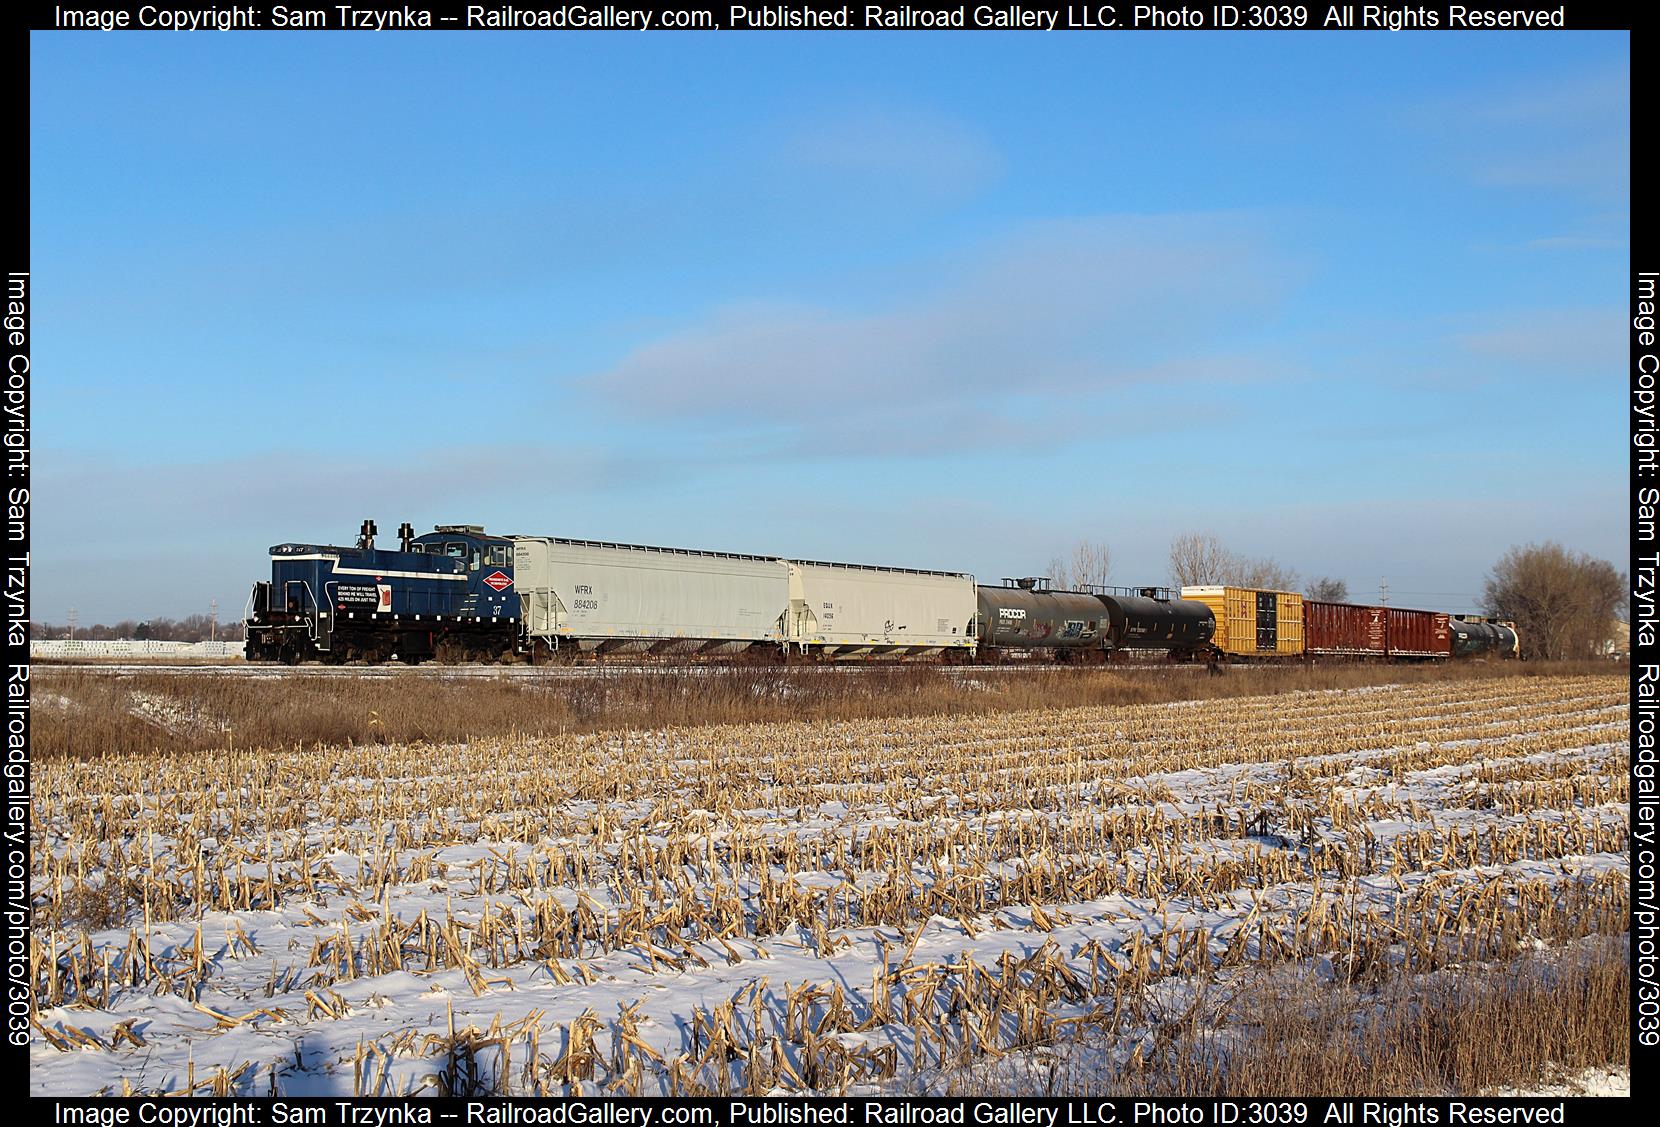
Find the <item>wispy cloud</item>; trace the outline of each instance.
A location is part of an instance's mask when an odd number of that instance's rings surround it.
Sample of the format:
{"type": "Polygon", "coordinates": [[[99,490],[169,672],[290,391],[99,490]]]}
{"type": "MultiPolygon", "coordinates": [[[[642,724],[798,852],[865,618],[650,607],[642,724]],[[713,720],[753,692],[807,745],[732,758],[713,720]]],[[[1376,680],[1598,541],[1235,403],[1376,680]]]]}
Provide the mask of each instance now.
{"type": "Polygon", "coordinates": [[[1086,397],[1134,382],[1186,383],[1245,375],[1267,367],[1224,347],[1232,332],[1274,306],[1293,283],[1298,268],[1245,216],[1101,217],[1036,223],[936,267],[941,283],[897,300],[884,310],[762,302],[718,307],[690,327],[638,346],[588,384],[622,413],[651,420],[695,419],[709,425],[770,425],[808,436],[844,430],[850,420],[892,432],[892,442],[959,434],[965,442],[1005,426],[1013,435],[1048,426],[1086,397]],[[1000,409],[1012,401],[1025,405],[1015,417],[1000,409]]]}
{"type": "Polygon", "coordinates": [[[66,543],[89,534],[104,542],[152,538],[155,528],[170,527],[182,541],[258,530],[261,537],[288,535],[288,529],[353,528],[362,516],[403,519],[405,515],[438,518],[476,508],[479,497],[526,488],[528,483],[557,481],[562,489],[592,491],[625,488],[663,472],[661,464],[630,457],[623,452],[570,446],[450,445],[437,441],[411,447],[408,458],[296,457],[286,451],[224,459],[136,464],[48,449],[38,452],[34,490],[39,500],[38,527],[47,543],[66,543]],[[191,521],[181,525],[177,513],[193,513],[191,521]]]}
{"type": "Polygon", "coordinates": [[[1615,68],[1518,85],[1471,97],[1464,105],[1464,119],[1475,125],[1513,125],[1530,129],[1542,127],[1582,128],[1586,122],[1629,113],[1630,87],[1629,72],[1615,68]]]}
{"type": "Polygon", "coordinates": [[[1602,250],[1616,248],[1626,245],[1624,240],[1606,237],[1584,236],[1551,236],[1532,239],[1526,245],[1529,249],[1547,251],[1602,250]]]}
{"type": "Polygon", "coordinates": [[[1615,377],[1623,370],[1624,335],[1621,310],[1592,308],[1588,309],[1550,309],[1501,314],[1479,319],[1471,327],[1455,333],[1453,339],[1464,352],[1501,361],[1508,365],[1519,365],[1541,374],[1574,375],[1599,372],[1615,377]]]}
{"type": "Polygon", "coordinates": [[[1628,197],[1630,161],[1630,81],[1624,67],[1574,76],[1538,79],[1525,84],[1472,92],[1453,100],[1418,105],[1407,113],[1408,122],[1436,138],[1448,162],[1478,184],[1499,188],[1527,188],[1564,191],[1601,204],[1622,201],[1628,197]]]}
{"type": "Polygon", "coordinates": [[[672,464],[584,446],[449,445],[435,441],[411,446],[406,458],[295,456],[290,452],[220,459],[139,464],[54,449],[38,450],[34,476],[36,600],[41,617],[53,617],[75,604],[88,622],[125,616],[205,611],[208,599],[217,597],[224,611],[234,611],[263,567],[266,546],[287,539],[349,543],[363,517],[377,518],[387,544],[399,522],[408,519],[421,529],[440,521],[475,522],[491,504],[514,513],[515,526],[502,531],[526,531],[547,514],[549,493],[604,495],[662,481],[672,464]]]}
{"type": "Polygon", "coordinates": [[[971,191],[994,179],[1004,168],[999,151],[983,133],[954,118],[922,110],[868,107],[822,115],[800,124],[781,146],[786,161],[817,171],[858,178],[880,178],[899,187],[948,194],[971,191]]]}

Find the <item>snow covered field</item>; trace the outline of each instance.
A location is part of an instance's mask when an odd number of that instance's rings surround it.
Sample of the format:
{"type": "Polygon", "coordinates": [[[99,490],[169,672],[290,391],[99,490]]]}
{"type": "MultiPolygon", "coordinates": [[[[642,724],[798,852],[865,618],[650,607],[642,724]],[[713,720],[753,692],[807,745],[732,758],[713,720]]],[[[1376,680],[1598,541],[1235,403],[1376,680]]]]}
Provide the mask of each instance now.
{"type": "Polygon", "coordinates": [[[1100,1046],[1103,1069],[1146,1062],[1201,986],[1265,968],[1298,968],[1345,985],[1552,949],[1627,929],[1627,702],[1620,678],[1516,678],[1130,707],[478,742],[60,760],[36,765],[34,972],[41,1002],[30,1076],[34,1094],[209,1091],[289,1095],[460,1091],[668,1093],[943,1090],[989,1066],[1039,1065],[1076,1039],[1100,1046]]]}

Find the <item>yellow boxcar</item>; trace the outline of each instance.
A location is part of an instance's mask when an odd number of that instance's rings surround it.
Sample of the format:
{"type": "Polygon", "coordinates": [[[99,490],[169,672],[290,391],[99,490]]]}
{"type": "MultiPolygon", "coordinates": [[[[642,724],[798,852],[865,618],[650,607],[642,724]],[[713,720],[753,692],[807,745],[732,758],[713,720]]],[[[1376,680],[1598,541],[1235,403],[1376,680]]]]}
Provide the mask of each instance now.
{"type": "Polygon", "coordinates": [[[1212,644],[1224,653],[1247,657],[1302,655],[1304,647],[1303,600],[1301,594],[1218,585],[1183,587],[1182,598],[1203,603],[1211,610],[1217,622],[1212,644]]]}

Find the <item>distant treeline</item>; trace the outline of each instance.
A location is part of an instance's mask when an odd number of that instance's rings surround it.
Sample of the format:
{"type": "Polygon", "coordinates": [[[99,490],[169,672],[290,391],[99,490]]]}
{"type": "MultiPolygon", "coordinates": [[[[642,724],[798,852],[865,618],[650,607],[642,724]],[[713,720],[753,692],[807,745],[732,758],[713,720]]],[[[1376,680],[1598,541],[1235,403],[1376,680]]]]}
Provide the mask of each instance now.
{"type": "MultiPolygon", "coordinates": [[[[146,640],[192,642],[216,639],[222,641],[244,641],[244,627],[240,621],[220,621],[215,628],[209,615],[197,614],[178,620],[162,617],[141,621],[128,619],[109,625],[104,624],[78,625],[74,628],[74,638],[86,640],[146,640]]],[[[69,638],[69,627],[64,624],[32,622],[29,637],[40,640],[69,638]]]]}

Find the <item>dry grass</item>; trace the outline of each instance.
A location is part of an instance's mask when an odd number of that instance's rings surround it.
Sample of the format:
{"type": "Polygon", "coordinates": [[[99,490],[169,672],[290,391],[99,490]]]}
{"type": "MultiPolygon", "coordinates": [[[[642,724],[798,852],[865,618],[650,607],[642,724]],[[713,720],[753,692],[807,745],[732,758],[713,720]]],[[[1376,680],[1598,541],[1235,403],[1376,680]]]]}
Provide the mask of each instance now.
{"type": "Polygon", "coordinates": [[[1425,975],[1394,974],[1363,989],[1304,967],[1269,971],[1210,985],[1188,1011],[1154,1028],[1151,1051],[1124,1059],[1111,1042],[1095,1036],[1020,1061],[1018,1068],[972,1070],[952,1083],[962,1094],[1207,1097],[1467,1095],[1509,1087],[1527,1088],[1591,1068],[1630,1066],[1630,974],[1628,936],[1600,936],[1559,951],[1527,952],[1508,962],[1461,965],[1425,975]]]}
{"type": "Polygon", "coordinates": [[[1228,698],[1375,685],[1606,673],[1607,666],[1505,663],[1434,666],[1355,666],[1238,668],[1216,677],[1190,666],[1103,670],[1048,669],[954,673],[926,665],[892,666],[858,671],[714,667],[644,671],[622,668],[592,677],[444,679],[411,671],[379,679],[332,677],[260,678],[152,673],[115,676],[70,666],[36,667],[32,741],[35,758],[242,748],[294,749],[326,745],[460,741],[473,738],[558,736],[575,733],[788,721],[831,721],[940,715],[979,715],[1043,709],[1228,698]]]}
{"type": "MultiPolygon", "coordinates": [[[[919,669],[875,675],[901,699],[871,696],[868,681],[831,674],[805,712],[914,707],[922,714],[716,725],[721,709],[801,708],[801,697],[768,702],[756,686],[795,687],[766,673],[520,685],[327,682],[139,682],[196,710],[161,714],[183,731],[228,714],[253,724],[260,706],[313,707],[323,729],[392,692],[435,724],[460,700],[474,719],[488,702],[520,698],[505,737],[399,742],[391,715],[377,714],[356,747],[303,747],[236,734],[234,750],[68,748],[39,764],[34,790],[31,967],[39,1003],[61,1015],[36,1027],[55,1046],[117,1053],[114,1037],[84,1045],[69,1015],[163,994],[198,1008],[218,1030],[291,1024],[319,1031],[353,1017],[348,994],[387,975],[449,976],[474,1003],[472,1019],[378,1036],[344,1059],[358,1091],[395,1092],[408,1061],[425,1062],[420,1084],[449,1091],[732,1093],[902,1084],[1093,1036],[1136,1049],[1107,1073],[1133,1088],[1345,1090],[1363,1072],[1391,1085],[1498,1075],[1496,1047],[1462,1048],[1459,1038],[1513,1035],[1532,1005],[1553,1005],[1569,1031],[1601,1023],[1616,985],[1606,967],[1545,985],[1526,959],[1629,930],[1627,779],[1619,745],[1630,736],[1624,684],[1618,677],[1530,676],[1497,666],[1452,678],[1447,671],[1288,670],[1215,678],[1039,673],[974,690],[919,669]],[[686,978],[710,983],[678,1042],[653,1041],[634,1011],[491,1012],[533,975],[585,997],[686,978]],[[584,692],[603,695],[609,710],[685,719],[682,728],[527,735],[538,701],[566,708],[584,692]],[[1065,694],[1236,694],[1183,708],[1141,703],[943,715],[939,693],[1050,700],[1065,694]],[[1283,970],[1315,972],[1351,995],[1380,1002],[1346,1043],[1283,970]],[[857,982],[816,961],[807,977],[767,983],[781,951],[864,959],[857,982]],[[1291,691],[1370,677],[1412,684],[1340,696],[1291,691]],[[1456,970],[1486,962],[1520,968],[1500,988],[1456,970]],[[262,1000],[248,1001],[245,958],[272,963],[262,1000]],[[1246,1047],[1218,1056],[1205,1030],[1250,1029],[1246,1047]],[[1001,931],[1030,939],[992,956],[974,944],[1001,931]]],[[[264,1092],[263,1067],[224,1059],[203,1083],[264,1092]]],[[[113,705],[136,686],[94,681],[36,688],[113,705]]],[[[1557,1032],[1541,1030],[1516,1067],[1563,1059],[1557,1032]]]]}

